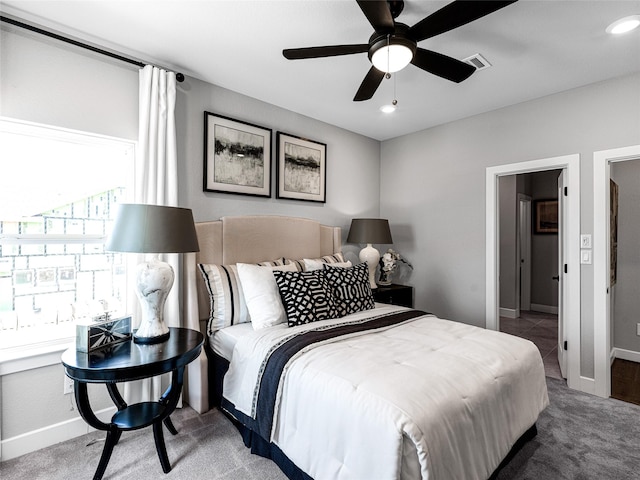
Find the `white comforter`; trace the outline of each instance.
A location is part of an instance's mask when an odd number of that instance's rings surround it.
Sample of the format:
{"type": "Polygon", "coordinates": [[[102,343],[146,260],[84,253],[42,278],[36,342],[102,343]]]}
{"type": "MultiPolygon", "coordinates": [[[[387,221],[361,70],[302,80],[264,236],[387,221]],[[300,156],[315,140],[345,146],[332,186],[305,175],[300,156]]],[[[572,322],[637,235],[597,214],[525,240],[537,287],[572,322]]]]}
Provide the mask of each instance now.
{"type": "MultiPolygon", "coordinates": [[[[445,480],[468,480],[488,478],[521,435],[536,422],[538,415],[548,404],[543,364],[539,351],[532,342],[516,337],[426,315],[373,333],[352,335],[311,347],[288,363],[281,380],[271,441],[278,445],[296,465],[315,479],[345,479],[368,480],[414,478],[445,480]]],[[[298,330],[312,329],[330,323],[341,323],[399,310],[403,307],[379,306],[374,311],[362,312],[337,320],[325,321],[293,328],[277,327],[256,331],[238,341],[224,383],[224,395],[240,412],[253,416],[254,392],[264,355],[276,343],[298,330]]]]}

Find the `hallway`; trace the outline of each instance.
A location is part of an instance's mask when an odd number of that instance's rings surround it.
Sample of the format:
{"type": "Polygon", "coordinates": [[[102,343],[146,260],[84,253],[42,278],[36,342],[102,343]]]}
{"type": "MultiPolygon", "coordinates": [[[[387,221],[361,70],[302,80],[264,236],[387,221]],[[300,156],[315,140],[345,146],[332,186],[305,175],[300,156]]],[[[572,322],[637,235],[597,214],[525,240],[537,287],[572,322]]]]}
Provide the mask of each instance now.
{"type": "Polygon", "coordinates": [[[543,359],[546,376],[555,378],[562,379],[558,362],[557,353],[557,348],[558,326],[557,315],[539,312],[527,311],[521,311],[521,316],[517,318],[500,317],[500,331],[527,339],[533,342],[538,348],[543,359]]]}

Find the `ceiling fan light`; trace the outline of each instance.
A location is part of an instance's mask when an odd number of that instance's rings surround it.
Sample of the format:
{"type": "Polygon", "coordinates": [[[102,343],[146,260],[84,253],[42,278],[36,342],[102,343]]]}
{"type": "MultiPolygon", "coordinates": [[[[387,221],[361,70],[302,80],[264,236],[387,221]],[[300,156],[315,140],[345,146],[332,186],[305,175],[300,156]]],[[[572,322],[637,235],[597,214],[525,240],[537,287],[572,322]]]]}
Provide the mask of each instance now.
{"type": "Polygon", "coordinates": [[[388,105],[383,105],[379,110],[384,113],[387,114],[393,113],[396,109],[396,106],[391,104],[386,104],[388,105]]]}
{"type": "Polygon", "coordinates": [[[622,18],[614,22],[607,27],[606,32],[612,34],[617,35],[629,32],[640,26],[640,15],[634,15],[622,18]]]}
{"type": "Polygon", "coordinates": [[[398,44],[392,44],[388,45],[385,45],[374,52],[371,58],[373,65],[382,72],[387,72],[391,73],[399,71],[406,67],[411,61],[413,57],[413,53],[411,49],[404,45],[398,44]]]}

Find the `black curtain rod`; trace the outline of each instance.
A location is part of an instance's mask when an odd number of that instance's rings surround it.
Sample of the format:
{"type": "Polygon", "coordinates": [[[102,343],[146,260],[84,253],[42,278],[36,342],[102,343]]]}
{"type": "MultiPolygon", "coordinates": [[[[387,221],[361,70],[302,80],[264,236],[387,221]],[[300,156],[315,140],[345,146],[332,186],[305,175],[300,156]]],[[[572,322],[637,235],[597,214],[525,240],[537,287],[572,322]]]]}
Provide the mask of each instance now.
{"type": "MultiPolygon", "coordinates": [[[[40,28],[5,16],[0,16],[1,21],[29,30],[36,33],[86,49],[118,60],[135,65],[142,68],[147,64],[125,57],[121,55],[104,50],[81,42],[40,28]]],[[[185,77],[182,73],[176,73],[176,80],[179,82],[183,82],[185,77]]]]}

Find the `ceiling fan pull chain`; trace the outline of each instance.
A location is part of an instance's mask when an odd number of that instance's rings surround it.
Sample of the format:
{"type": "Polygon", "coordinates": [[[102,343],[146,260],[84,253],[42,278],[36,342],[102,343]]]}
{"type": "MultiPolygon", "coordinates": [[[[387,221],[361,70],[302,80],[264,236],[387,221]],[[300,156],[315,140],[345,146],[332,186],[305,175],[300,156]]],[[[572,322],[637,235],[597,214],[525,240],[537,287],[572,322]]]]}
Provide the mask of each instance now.
{"type": "Polygon", "coordinates": [[[387,79],[388,79],[390,75],[390,34],[387,34],[387,73],[386,71],[387,79]]]}
{"type": "Polygon", "coordinates": [[[396,106],[398,102],[397,103],[396,86],[396,82],[397,74],[393,76],[394,84],[394,98],[391,105],[396,106]]]}

